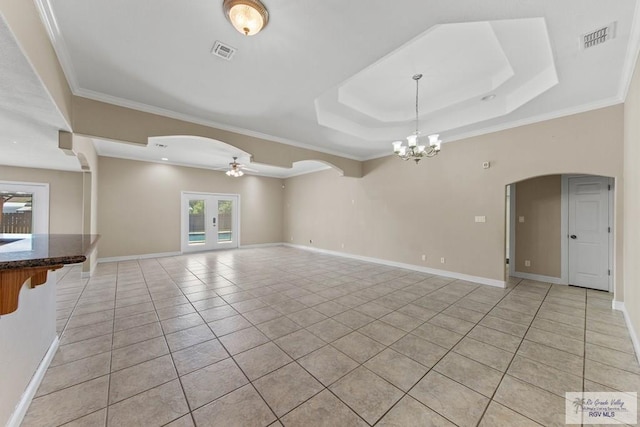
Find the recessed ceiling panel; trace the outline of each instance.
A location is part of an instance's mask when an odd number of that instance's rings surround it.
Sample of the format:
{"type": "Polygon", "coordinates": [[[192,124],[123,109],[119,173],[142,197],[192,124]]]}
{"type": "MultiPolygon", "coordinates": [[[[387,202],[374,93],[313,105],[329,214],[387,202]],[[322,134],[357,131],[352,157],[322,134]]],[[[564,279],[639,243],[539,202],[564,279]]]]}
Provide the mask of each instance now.
{"type": "Polygon", "coordinates": [[[396,139],[411,132],[415,115],[415,81],[411,78],[415,74],[422,74],[419,99],[421,130],[423,134],[439,133],[509,114],[557,84],[558,80],[546,24],[544,18],[532,18],[486,22],[444,24],[434,27],[341,84],[318,97],[315,102],[318,122],[323,125],[360,138],[374,140],[396,139]]]}
{"type": "Polygon", "coordinates": [[[420,105],[422,114],[427,114],[474,97],[479,97],[494,90],[515,74],[489,22],[438,25],[356,75],[338,88],[338,102],[383,122],[394,122],[412,120],[415,116],[415,83],[412,79],[413,74],[423,74],[420,84],[420,105]]]}

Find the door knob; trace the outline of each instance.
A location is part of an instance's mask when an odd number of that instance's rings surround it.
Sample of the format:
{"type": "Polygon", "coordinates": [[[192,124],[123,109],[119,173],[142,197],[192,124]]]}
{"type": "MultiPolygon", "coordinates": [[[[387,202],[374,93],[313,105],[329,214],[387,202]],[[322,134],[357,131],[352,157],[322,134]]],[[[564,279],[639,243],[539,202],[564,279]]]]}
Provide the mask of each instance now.
{"type": "Polygon", "coordinates": [[[575,235],[571,235],[570,238],[573,239],[577,239],[577,236],[575,235]]]}

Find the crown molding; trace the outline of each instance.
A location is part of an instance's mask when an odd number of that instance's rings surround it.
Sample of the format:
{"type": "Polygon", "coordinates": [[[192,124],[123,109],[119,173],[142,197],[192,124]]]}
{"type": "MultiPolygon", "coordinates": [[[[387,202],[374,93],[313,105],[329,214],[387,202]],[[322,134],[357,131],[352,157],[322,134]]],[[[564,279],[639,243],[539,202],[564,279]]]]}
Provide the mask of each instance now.
{"type": "Polygon", "coordinates": [[[640,3],[636,3],[628,44],[621,76],[619,92],[619,98],[625,101],[633,76],[637,62],[640,49],[640,3]]]}
{"type": "Polygon", "coordinates": [[[233,126],[199,118],[186,114],[180,113],[170,110],[113,96],[90,90],[80,88],[73,94],[77,96],[126,108],[188,122],[248,136],[267,140],[287,145],[346,158],[351,160],[362,161],[362,158],[337,151],[323,148],[280,137],[233,126]]]}
{"type": "Polygon", "coordinates": [[[79,89],[78,79],[71,61],[70,55],[54,14],[49,0],[33,0],[40,14],[41,19],[51,42],[66,79],[73,94],[75,94],[79,89]]]}
{"type": "MultiPolygon", "coordinates": [[[[166,109],[117,97],[86,89],[80,87],[63,37],[59,29],[51,7],[50,0],[34,0],[41,14],[43,22],[51,40],[73,94],[77,96],[157,115],[215,128],[257,138],[264,139],[295,147],[306,149],[358,161],[367,161],[377,159],[391,155],[391,150],[387,153],[378,153],[367,156],[356,156],[335,150],[327,149],[293,140],[200,118],[166,109]]],[[[443,140],[443,144],[546,121],[624,103],[631,81],[640,49],[640,2],[636,7],[618,94],[612,97],[597,101],[522,119],[485,127],[471,131],[453,135],[443,140]]]]}
{"type": "MultiPolygon", "coordinates": [[[[443,138],[443,144],[480,136],[529,125],[570,116],[600,109],[624,103],[624,100],[616,96],[590,103],[583,104],[569,108],[522,119],[485,127],[476,130],[454,135],[449,138],[443,138]]],[[[390,149],[389,153],[378,154],[363,158],[362,161],[368,161],[388,156],[393,154],[390,149]]]]}

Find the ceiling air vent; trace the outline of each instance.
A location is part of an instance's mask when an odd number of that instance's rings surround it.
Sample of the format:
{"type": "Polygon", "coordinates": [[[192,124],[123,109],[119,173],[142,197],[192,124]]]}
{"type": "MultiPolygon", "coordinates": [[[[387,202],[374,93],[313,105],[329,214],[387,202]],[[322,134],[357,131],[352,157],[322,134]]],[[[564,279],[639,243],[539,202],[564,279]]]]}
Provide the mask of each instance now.
{"type": "Polygon", "coordinates": [[[583,35],[581,39],[581,49],[587,49],[601,44],[608,40],[615,38],[616,22],[615,22],[590,32],[583,35]]]}
{"type": "Polygon", "coordinates": [[[222,43],[218,41],[216,41],[213,47],[211,52],[212,54],[229,61],[233,57],[236,52],[236,49],[228,45],[222,43]]]}

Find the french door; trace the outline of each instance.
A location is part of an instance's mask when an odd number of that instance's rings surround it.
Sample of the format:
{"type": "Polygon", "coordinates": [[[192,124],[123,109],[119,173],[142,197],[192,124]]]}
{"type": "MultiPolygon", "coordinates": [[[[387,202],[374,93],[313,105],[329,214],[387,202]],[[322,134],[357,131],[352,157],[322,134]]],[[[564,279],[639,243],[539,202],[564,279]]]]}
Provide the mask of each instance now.
{"type": "Polygon", "coordinates": [[[182,192],[181,211],[182,224],[181,229],[181,246],[182,252],[204,251],[211,250],[237,248],[239,243],[239,223],[238,219],[239,205],[239,195],[186,192],[182,192]]]}

